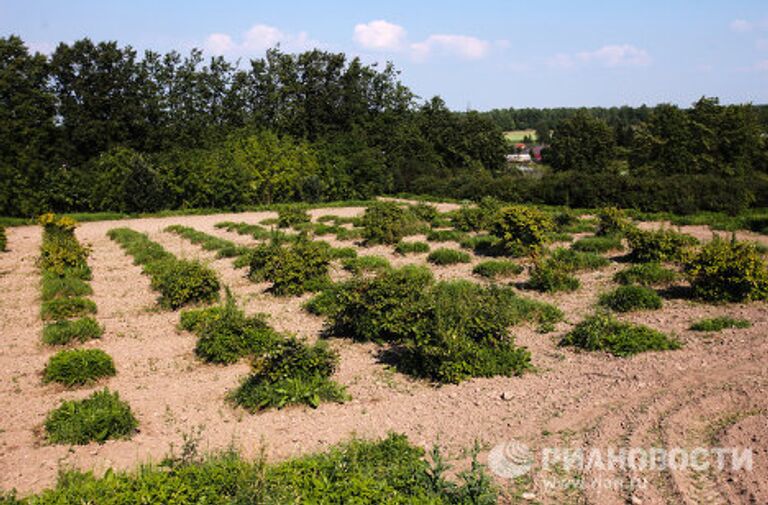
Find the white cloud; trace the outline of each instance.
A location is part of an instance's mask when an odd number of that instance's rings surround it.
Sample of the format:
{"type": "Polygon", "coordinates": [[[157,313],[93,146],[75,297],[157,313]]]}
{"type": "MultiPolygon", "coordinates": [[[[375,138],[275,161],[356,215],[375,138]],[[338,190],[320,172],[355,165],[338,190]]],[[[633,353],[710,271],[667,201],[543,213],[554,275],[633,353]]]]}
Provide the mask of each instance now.
{"type": "Polygon", "coordinates": [[[758,71],[764,71],[768,72],[768,58],[767,60],[763,60],[758,62],[754,65],[754,69],[758,71]]]}
{"type": "Polygon", "coordinates": [[[577,54],[578,59],[584,62],[595,62],[607,67],[634,66],[645,66],[651,63],[651,59],[647,51],[628,44],[623,45],[607,45],[595,51],[587,52],[581,52],[577,54]]]}
{"type": "Polygon", "coordinates": [[[380,50],[399,50],[404,47],[406,39],[406,30],[401,26],[382,20],[375,20],[368,23],[354,25],[354,39],[358,44],[367,49],[380,50]]]}
{"type": "Polygon", "coordinates": [[[246,31],[238,41],[230,35],[225,33],[214,33],[209,35],[204,42],[204,49],[211,54],[234,56],[256,56],[275,46],[279,45],[288,51],[301,51],[323,46],[320,42],[310,38],[306,32],[300,32],[294,35],[286,33],[275,27],[262,24],[256,24],[246,31]]]}
{"type": "Polygon", "coordinates": [[[411,44],[412,55],[416,61],[423,61],[435,53],[441,53],[453,55],[463,59],[470,60],[481,59],[486,56],[490,48],[490,43],[484,40],[469,36],[461,35],[436,34],[430,36],[422,42],[411,44]]]}
{"type": "Polygon", "coordinates": [[[570,55],[563,53],[559,53],[552,57],[547,60],[547,65],[554,68],[559,68],[563,69],[572,68],[575,64],[574,59],[570,55]]]}
{"type": "Polygon", "coordinates": [[[52,43],[48,42],[30,42],[26,44],[28,48],[31,53],[36,53],[38,52],[47,55],[52,55],[56,48],[56,45],[52,43]]]}
{"type": "Polygon", "coordinates": [[[729,24],[729,28],[733,31],[738,32],[747,32],[752,30],[753,24],[743,19],[735,19],[729,24]]]}

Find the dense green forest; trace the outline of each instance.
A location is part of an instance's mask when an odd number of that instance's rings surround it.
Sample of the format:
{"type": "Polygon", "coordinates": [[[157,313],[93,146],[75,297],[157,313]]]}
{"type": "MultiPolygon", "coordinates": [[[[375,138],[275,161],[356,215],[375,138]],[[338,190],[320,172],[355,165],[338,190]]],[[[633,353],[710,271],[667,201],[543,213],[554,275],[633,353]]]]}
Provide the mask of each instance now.
{"type": "Polygon", "coordinates": [[[716,99],[703,98],[688,110],[672,106],[606,109],[451,112],[439,97],[422,100],[401,83],[394,66],[364,65],[359,59],[317,50],[292,55],[273,48],[261,59],[233,63],[219,57],[205,59],[201,51],[139,54],[133,48],[112,42],[95,43],[87,39],[59,45],[51,55],[32,54],[19,37],[0,38],[0,215],[29,216],[46,211],[112,211],[132,212],[201,207],[238,209],[253,205],[297,200],[316,201],[363,198],[381,194],[407,192],[475,199],[490,195],[512,201],[591,206],[610,204],[644,209],[673,211],[724,210],[734,212],[768,201],[765,109],[746,105],[721,106],[716,99]],[[544,156],[553,173],[546,177],[524,177],[506,166],[504,156],[508,148],[501,133],[507,126],[540,128],[550,145],[544,156]]]}

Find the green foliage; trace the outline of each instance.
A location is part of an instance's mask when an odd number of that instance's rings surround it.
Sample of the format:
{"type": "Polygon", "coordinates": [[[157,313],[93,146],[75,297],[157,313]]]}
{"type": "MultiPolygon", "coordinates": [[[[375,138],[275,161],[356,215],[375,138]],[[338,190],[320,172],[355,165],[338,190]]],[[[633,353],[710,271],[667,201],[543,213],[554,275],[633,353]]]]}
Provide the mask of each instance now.
{"type": "Polygon", "coordinates": [[[222,258],[238,257],[248,254],[248,248],[238,245],[233,242],[216,237],[196,230],[190,227],[179,225],[171,225],[165,229],[165,231],[177,234],[188,240],[194,244],[199,244],[204,249],[208,251],[217,251],[217,257],[222,258]]]}
{"type": "Polygon", "coordinates": [[[240,235],[249,235],[255,239],[265,239],[270,237],[270,232],[262,226],[241,222],[237,223],[229,221],[225,221],[216,224],[215,227],[224,229],[231,232],[235,232],[240,235]]]}
{"type": "Polygon", "coordinates": [[[278,209],[278,222],[277,220],[278,227],[283,228],[295,227],[302,224],[311,222],[311,218],[305,206],[297,205],[287,205],[278,209]]]}
{"type": "Polygon", "coordinates": [[[595,253],[578,251],[572,249],[562,248],[558,248],[551,252],[549,260],[563,265],[566,269],[572,272],[597,270],[610,264],[609,260],[595,253]]]}
{"type": "Polygon", "coordinates": [[[572,242],[575,238],[569,233],[554,231],[554,232],[549,233],[548,240],[550,242],[572,242]]]}
{"type": "Polygon", "coordinates": [[[343,241],[344,240],[353,240],[362,239],[364,236],[363,229],[359,228],[349,229],[341,227],[337,232],[336,235],[337,240],[343,241]]]}
{"type": "Polygon", "coordinates": [[[610,292],[602,294],[599,298],[599,305],[618,312],[627,312],[637,310],[656,310],[661,308],[663,303],[661,297],[653,290],[645,286],[629,285],[621,286],[610,292]]]}
{"type": "Polygon", "coordinates": [[[401,241],[396,244],[395,249],[395,253],[403,256],[410,253],[426,253],[430,251],[430,246],[425,242],[417,241],[409,242],[401,241]]]}
{"type": "Polygon", "coordinates": [[[494,198],[489,197],[485,197],[476,205],[472,205],[466,204],[452,214],[452,221],[453,225],[456,229],[464,232],[490,230],[502,205],[500,201],[494,198]]]}
{"type": "Polygon", "coordinates": [[[76,320],[63,320],[48,324],[44,327],[43,334],[43,342],[49,345],[65,345],[74,342],[84,342],[91,339],[100,338],[103,333],[103,328],[98,324],[96,320],[90,317],[84,317],[76,320]]]}
{"type": "Polygon", "coordinates": [[[116,372],[112,358],[102,350],[96,349],[75,349],[61,351],[50,358],[43,372],[43,382],[56,382],[69,387],[85,385],[94,382],[103,377],[114,376],[116,372]]]}
{"type": "Polygon", "coordinates": [[[637,284],[645,286],[666,285],[670,284],[676,281],[679,277],[678,273],[673,270],[668,269],[657,263],[640,263],[628,267],[614,275],[614,281],[622,285],[637,284]]]}
{"type": "Polygon", "coordinates": [[[363,237],[368,244],[395,244],[401,240],[406,234],[406,230],[410,223],[411,219],[405,209],[392,202],[376,202],[367,208],[362,219],[363,233],[363,237]]]}
{"type": "Polygon", "coordinates": [[[596,314],[587,318],[581,322],[561,340],[560,345],[577,347],[589,351],[605,351],[619,357],[627,357],[641,352],[654,351],[675,350],[681,347],[679,342],[658,331],[645,326],[622,322],[608,314],[596,314]]]}
{"type": "Polygon", "coordinates": [[[49,413],[45,420],[44,425],[48,441],[52,443],[64,444],[85,445],[92,441],[103,443],[110,439],[129,438],[139,425],[127,403],[119,399],[118,393],[112,393],[105,389],[95,392],[85,399],[79,400],[63,401],[59,407],[49,413]]]}
{"type": "Polygon", "coordinates": [[[331,247],[329,250],[329,254],[331,259],[347,259],[356,258],[358,255],[357,250],[353,247],[347,247],[335,248],[331,247]]]}
{"type": "Polygon", "coordinates": [[[753,325],[748,319],[738,319],[728,316],[723,316],[719,317],[702,319],[694,323],[690,326],[690,330],[704,332],[718,332],[727,329],[744,329],[749,328],[753,325]]]}
{"type": "Polygon", "coordinates": [[[90,189],[90,198],[94,208],[128,213],[157,211],[166,204],[163,197],[164,188],[158,168],[143,154],[126,147],[119,146],[102,153],[91,162],[95,175],[93,185],[90,189]]]}
{"type": "Polygon", "coordinates": [[[757,249],[756,244],[750,242],[728,241],[717,237],[702,246],[699,252],[691,256],[684,264],[684,271],[690,281],[694,296],[708,301],[723,302],[736,302],[748,300],[763,300],[768,298],[768,268],[764,259],[757,249]]]}
{"type": "Polygon", "coordinates": [[[253,372],[231,396],[234,402],[251,412],[271,408],[282,408],[287,405],[298,404],[305,404],[315,408],[322,402],[342,402],[349,398],[344,388],[329,379],[338,366],[338,355],[328,347],[327,342],[319,342],[312,347],[292,337],[278,343],[270,352],[254,358],[253,372]]]}
{"type": "Polygon", "coordinates": [[[6,251],[7,249],[7,238],[6,231],[4,227],[0,226],[0,252],[6,251]]]}
{"type": "Polygon", "coordinates": [[[90,278],[90,270],[87,263],[90,250],[79,243],[74,234],[76,223],[71,219],[64,217],[57,217],[51,214],[40,215],[39,222],[44,226],[43,241],[40,257],[38,263],[43,272],[61,276],[72,276],[77,272],[84,278],[90,278]]]}
{"type": "Polygon", "coordinates": [[[461,242],[461,246],[464,248],[471,249],[476,255],[494,257],[505,256],[509,253],[504,249],[502,240],[496,237],[489,235],[475,235],[477,236],[470,237],[461,242]]]}
{"type": "Polygon", "coordinates": [[[275,295],[299,295],[308,291],[317,291],[329,283],[328,268],[331,258],[330,249],[327,244],[301,238],[291,245],[282,246],[274,242],[261,245],[252,251],[249,277],[255,281],[267,280],[273,283],[271,290],[275,295]]]}
{"type": "Polygon", "coordinates": [[[463,263],[467,263],[471,262],[471,256],[465,252],[454,249],[444,248],[438,248],[429,253],[426,260],[431,263],[442,266],[463,263]]]}
{"type": "Polygon", "coordinates": [[[415,205],[410,206],[410,210],[411,214],[415,216],[419,220],[428,223],[433,223],[439,216],[438,209],[434,206],[424,202],[420,202],[415,205]]]}
{"type": "Polygon", "coordinates": [[[629,231],[627,235],[631,252],[630,257],[631,261],[640,263],[649,262],[680,261],[685,259],[688,249],[699,242],[695,238],[672,230],[664,228],[652,231],[645,231],[637,229],[629,231]]]}
{"type": "Polygon", "coordinates": [[[433,242],[443,242],[450,241],[461,242],[468,238],[467,234],[463,232],[456,230],[431,230],[427,235],[427,240],[433,242]]]}
{"type": "Polygon", "coordinates": [[[390,269],[391,267],[390,263],[385,257],[366,255],[345,259],[342,263],[342,267],[346,270],[354,274],[359,274],[365,272],[378,272],[390,269]]]}
{"type": "Polygon", "coordinates": [[[514,255],[519,255],[538,252],[548,240],[548,234],[554,230],[554,224],[549,216],[535,208],[523,206],[509,206],[499,210],[496,220],[492,224],[491,233],[500,240],[504,249],[514,255]]]}
{"type": "Polygon", "coordinates": [[[65,319],[83,316],[89,314],[94,314],[98,311],[94,302],[85,298],[75,297],[69,298],[58,298],[43,302],[41,306],[41,318],[46,321],[52,320],[59,321],[65,319]]]}
{"type": "Polygon", "coordinates": [[[576,251],[598,253],[605,253],[613,250],[620,251],[624,249],[623,243],[620,235],[602,235],[604,236],[585,237],[574,242],[571,248],[576,251]]]}
{"type": "Polygon", "coordinates": [[[544,160],[556,170],[562,171],[570,170],[582,173],[592,173],[606,171],[615,155],[615,142],[613,130],[604,120],[595,117],[587,111],[580,110],[555,125],[550,147],[542,153],[544,160]]]}
{"type": "Polygon", "coordinates": [[[596,231],[596,236],[620,236],[628,230],[631,225],[630,220],[622,210],[614,207],[607,207],[600,210],[598,214],[598,223],[596,231]]]}
{"type": "Polygon", "coordinates": [[[490,279],[496,279],[502,277],[508,277],[520,274],[524,269],[522,266],[510,260],[488,260],[478,263],[473,269],[473,273],[482,277],[490,279]]]}
{"type": "Polygon", "coordinates": [[[572,270],[566,265],[560,262],[549,259],[539,260],[533,267],[530,272],[530,277],[527,283],[527,288],[544,292],[557,292],[562,291],[569,292],[577,290],[580,286],[580,281],[571,274],[572,270]]]}
{"type": "Polygon", "coordinates": [[[91,286],[80,277],[76,275],[67,275],[63,276],[50,272],[44,272],[42,278],[42,301],[49,301],[58,298],[78,297],[90,295],[93,293],[91,286]]]}

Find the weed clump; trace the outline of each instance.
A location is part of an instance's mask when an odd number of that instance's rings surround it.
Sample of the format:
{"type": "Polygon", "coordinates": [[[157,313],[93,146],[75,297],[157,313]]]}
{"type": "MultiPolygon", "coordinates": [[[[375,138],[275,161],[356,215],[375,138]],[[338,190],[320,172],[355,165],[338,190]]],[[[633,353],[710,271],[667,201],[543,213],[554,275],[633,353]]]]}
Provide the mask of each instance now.
{"type": "Polygon", "coordinates": [[[84,445],[92,441],[103,443],[110,439],[129,438],[137,428],[138,423],[127,403],[119,399],[118,393],[112,393],[105,389],[94,393],[85,399],[81,400],[63,401],[59,407],[49,413],[44,424],[48,441],[54,443],[84,445]]]}
{"type": "Polygon", "coordinates": [[[284,228],[295,227],[311,221],[311,218],[305,206],[297,205],[288,205],[280,208],[278,211],[278,217],[277,224],[279,228],[284,228]]]}
{"type": "Polygon", "coordinates": [[[430,246],[425,242],[418,241],[410,242],[401,241],[396,244],[395,249],[395,253],[403,256],[410,253],[428,253],[430,250],[430,246]]]}
{"type": "Polygon", "coordinates": [[[427,235],[427,240],[431,242],[446,242],[450,241],[459,242],[459,243],[468,238],[467,234],[461,231],[455,230],[431,230],[427,235]]]}
{"type": "Polygon", "coordinates": [[[610,292],[602,294],[599,299],[599,305],[608,308],[617,312],[627,312],[637,310],[656,310],[661,308],[663,303],[661,298],[656,291],[644,286],[630,285],[621,286],[610,292]]]}
{"type": "Polygon", "coordinates": [[[660,263],[643,263],[632,265],[619,272],[614,275],[614,281],[623,285],[636,284],[646,286],[667,285],[676,281],[679,277],[678,273],[673,270],[664,268],[660,263]]]}
{"type": "Polygon", "coordinates": [[[114,376],[116,372],[112,358],[102,350],[96,349],[76,349],[61,351],[51,357],[43,372],[43,382],[55,382],[70,387],[83,385],[92,383],[103,377],[114,376]]]}
{"type": "Polygon", "coordinates": [[[347,259],[342,262],[342,267],[346,270],[354,274],[360,274],[366,272],[380,272],[391,268],[390,262],[386,258],[379,256],[374,256],[366,255],[347,259]]]}
{"type": "Polygon", "coordinates": [[[510,260],[505,260],[488,260],[478,263],[473,269],[473,274],[489,279],[496,279],[502,277],[510,277],[520,274],[524,269],[522,266],[510,260]]]}
{"type": "Polygon", "coordinates": [[[74,342],[84,342],[91,339],[100,338],[103,333],[103,329],[96,320],[90,317],[85,317],[75,320],[63,320],[48,324],[44,327],[43,334],[43,343],[50,345],[65,345],[74,342]]]}
{"type": "Polygon", "coordinates": [[[606,253],[613,250],[620,251],[624,249],[623,243],[620,235],[604,235],[602,236],[585,237],[578,240],[572,244],[571,249],[576,251],[598,253],[606,253]]]}
{"type": "Polygon", "coordinates": [[[690,326],[690,330],[704,332],[718,332],[727,329],[743,329],[750,328],[752,325],[750,321],[745,319],[738,319],[728,316],[723,316],[712,318],[699,320],[690,326]]]}
{"type": "Polygon", "coordinates": [[[248,248],[239,246],[233,242],[226,240],[198,231],[193,228],[180,225],[171,225],[164,230],[176,234],[195,244],[201,245],[204,250],[211,251],[216,251],[219,258],[231,258],[241,256],[248,253],[248,248]]]}
{"type": "Polygon", "coordinates": [[[595,314],[582,321],[561,340],[560,345],[577,347],[589,351],[604,351],[619,357],[626,357],[646,351],[662,351],[679,349],[681,346],[679,342],[658,331],[645,326],[622,322],[608,314],[595,314]]]}
{"type": "Polygon", "coordinates": [[[92,301],[88,299],[77,297],[71,297],[69,298],[56,298],[42,303],[41,308],[41,318],[45,321],[53,320],[58,321],[70,318],[78,317],[90,314],[95,314],[97,310],[96,304],[92,301]]]}
{"type": "Polygon", "coordinates": [[[440,248],[433,251],[428,255],[427,260],[431,263],[442,266],[463,263],[468,263],[471,261],[471,257],[465,252],[447,248],[440,248]]]}

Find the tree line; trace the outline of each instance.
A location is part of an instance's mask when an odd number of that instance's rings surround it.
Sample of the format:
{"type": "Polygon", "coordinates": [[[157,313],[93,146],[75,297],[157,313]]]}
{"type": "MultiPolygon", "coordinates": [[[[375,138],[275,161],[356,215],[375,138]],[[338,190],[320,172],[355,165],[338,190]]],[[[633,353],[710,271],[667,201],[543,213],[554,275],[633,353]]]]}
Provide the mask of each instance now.
{"type": "MultiPolygon", "coordinates": [[[[544,155],[555,175],[539,179],[522,177],[505,165],[504,125],[492,113],[451,112],[440,98],[420,99],[401,83],[393,65],[367,65],[343,54],[315,50],[292,55],[273,48],[262,58],[232,63],[221,57],[205,58],[201,51],[138,54],[132,47],[86,39],[59,45],[49,56],[31,52],[19,37],[0,38],[0,215],[28,216],[47,211],[152,211],[169,208],[237,208],[278,202],[353,199],[401,191],[478,199],[490,193],[513,200],[552,203],[636,203],[642,207],[720,210],[734,206],[731,190],[739,182],[766,172],[766,130],[760,109],[748,105],[724,106],[706,97],[689,110],[666,105],[650,108],[571,111],[567,113],[528,109],[516,127],[546,118],[549,146],[544,155]],[[648,189],[643,185],[683,176],[709,177],[714,182],[663,193],[685,199],[682,206],[653,195],[632,200],[631,195],[648,189]],[[692,194],[707,187],[708,195],[692,194]]],[[[764,201],[760,183],[750,183],[739,207],[764,201]]]]}

